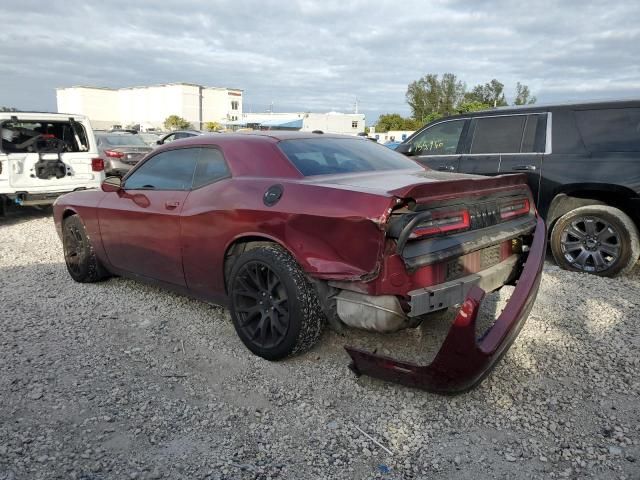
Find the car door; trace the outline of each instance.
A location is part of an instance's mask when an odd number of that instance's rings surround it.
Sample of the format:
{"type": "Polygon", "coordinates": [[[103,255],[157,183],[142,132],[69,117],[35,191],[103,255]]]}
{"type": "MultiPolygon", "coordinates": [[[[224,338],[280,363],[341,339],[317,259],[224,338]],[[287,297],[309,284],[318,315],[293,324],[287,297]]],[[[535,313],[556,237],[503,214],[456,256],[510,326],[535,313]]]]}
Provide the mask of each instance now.
{"type": "MultiPolygon", "coordinates": [[[[223,277],[225,247],[229,234],[229,224],[235,221],[229,218],[229,202],[228,191],[230,172],[221,149],[215,146],[199,147],[199,157],[193,183],[193,189],[186,201],[181,214],[182,220],[182,239],[183,265],[188,288],[196,294],[211,298],[217,295],[223,296],[225,291],[223,277]]],[[[236,210],[237,214],[241,215],[240,210],[236,210]]]]}
{"type": "Polygon", "coordinates": [[[492,115],[476,117],[471,120],[467,138],[464,148],[464,152],[460,158],[459,171],[465,173],[485,175],[498,175],[500,171],[500,166],[503,155],[519,153],[527,116],[518,114],[512,115],[492,115]]]}
{"type": "Polygon", "coordinates": [[[467,119],[456,119],[452,120],[445,120],[431,125],[426,128],[409,139],[406,146],[398,151],[405,152],[421,164],[435,170],[441,171],[454,172],[458,170],[462,140],[467,123],[467,119]]]}
{"type": "Polygon", "coordinates": [[[547,143],[547,125],[551,123],[548,117],[550,114],[543,112],[539,113],[526,115],[519,153],[505,153],[501,155],[499,173],[501,174],[516,173],[523,173],[527,175],[527,180],[532,192],[536,205],[539,205],[541,174],[543,166],[543,158],[545,154],[550,153],[550,141],[547,143]]]}
{"type": "Polygon", "coordinates": [[[160,152],[147,160],[124,179],[122,191],[108,193],[101,202],[98,210],[100,229],[104,247],[109,261],[116,268],[157,280],[177,285],[184,286],[185,281],[182,263],[180,214],[190,191],[198,154],[197,149],[184,148],[160,152]]]}

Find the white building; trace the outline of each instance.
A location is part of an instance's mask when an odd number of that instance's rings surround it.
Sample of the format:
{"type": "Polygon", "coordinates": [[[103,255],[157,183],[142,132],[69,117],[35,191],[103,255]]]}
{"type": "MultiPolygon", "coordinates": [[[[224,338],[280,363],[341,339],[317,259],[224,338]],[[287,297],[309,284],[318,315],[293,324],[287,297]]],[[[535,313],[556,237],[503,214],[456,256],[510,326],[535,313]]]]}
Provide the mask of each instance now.
{"type": "Polygon", "coordinates": [[[238,89],[211,87],[185,83],[174,83],[150,86],[115,89],[81,86],[57,89],[57,112],[82,114],[89,117],[94,128],[103,129],[116,125],[122,126],[139,124],[145,128],[153,127],[163,129],[165,119],[172,114],[188,120],[195,129],[202,129],[205,122],[225,123],[238,120],[242,117],[243,91],[238,89]]]}
{"type": "Polygon", "coordinates": [[[383,144],[389,142],[401,142],[405,140],[415,132],[413,131],[407,131],[409,130],[400,131],[377,132],[374,128],[372,128],[368,136],[375,138],[377,142],[383,144]]]}
{"type": "Polygon", "coordinates": [[[364,132],[365,128],[365,114],[348,114],[336,112],[320,113],[299,112],[295,113],[267,113],[243,113],[240,120],[232,122],[227,122],[227,125],[233,127],[246,127],[256,129],[270,129],[277,130],[281,129],[305,131],[310,132],[316,130],[320,130],[326,133],[331,133],[353,135],[364,132]]]}

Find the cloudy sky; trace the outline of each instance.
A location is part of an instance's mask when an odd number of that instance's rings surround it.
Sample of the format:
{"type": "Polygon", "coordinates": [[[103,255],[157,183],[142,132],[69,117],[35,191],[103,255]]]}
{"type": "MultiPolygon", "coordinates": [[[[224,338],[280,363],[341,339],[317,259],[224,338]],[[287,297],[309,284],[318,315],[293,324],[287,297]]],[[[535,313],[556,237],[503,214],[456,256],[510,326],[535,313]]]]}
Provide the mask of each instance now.
{"type": "Polygon", "coordinates": [[[55,87],[80,85],[116,87],[178,82],[245,89],[245,111],[264,111],[273,101],[275,111],[352,111],[356,97],[369,122],[386,112],[410,113],[405,100],[406,85],[427,73],[453,72],[470,86],[497,78],[505,84],[508,99],[518,81],[526,83],[541,102],[640,96],[640,1],[576,2],[449,1],[263,0],[204,1],[188,0],[68,1],[4,0],[0,1],[0,105],[29,109],[56,110],[55,87]]]}

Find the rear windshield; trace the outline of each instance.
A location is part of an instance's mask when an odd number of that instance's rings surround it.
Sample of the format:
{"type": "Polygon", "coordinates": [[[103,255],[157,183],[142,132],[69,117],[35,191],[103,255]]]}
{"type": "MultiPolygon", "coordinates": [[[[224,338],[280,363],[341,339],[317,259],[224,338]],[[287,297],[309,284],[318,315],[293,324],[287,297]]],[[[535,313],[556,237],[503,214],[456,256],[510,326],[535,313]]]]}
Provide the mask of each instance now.
{"type": "Polygon", "coordinates": [[[89,144],[85,129],[81,123],[73,121],[21,121],[18,116],[18,121],[6,121],[0,124],[1,141],[0,150],[6,153],[73,152],[89,151],[89,144]]]}
{"type": "Polygon", "coordinates": [[[100,137],[107,143],[112,146],[147,146],[141,138],[137,135],[132,134],[130,135],[119,134],[115,135],[109,135],[100,137]]]}
{"type": "Polygon", "coordinates": [[[616,109],[604,109],[575,111],[576,121],[585,145],[588,150],[598,152],[640,152],[640,108],[618,108],[616,109]]]}
{"type": "Polygon", "coordinates": [[[334,138],[315,138],[311,139],[304,139],[282,140],[278,145],[287,157],[304,176],[351,173],[356,172],[379,171],[406,169],[418,169],[418,165],[404,156],[383,146],[366,139],[334,138]]]}

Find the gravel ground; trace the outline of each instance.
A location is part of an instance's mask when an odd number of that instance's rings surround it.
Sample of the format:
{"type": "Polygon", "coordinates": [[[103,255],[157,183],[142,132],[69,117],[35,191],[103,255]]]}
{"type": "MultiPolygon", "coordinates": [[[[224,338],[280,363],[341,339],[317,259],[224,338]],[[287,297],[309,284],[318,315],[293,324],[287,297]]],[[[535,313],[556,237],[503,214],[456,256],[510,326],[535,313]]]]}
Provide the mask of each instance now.
{"type": "Polygon", "coordinates": [[[613,280],[566,272],[547,264],[538,299],[523,332],[486,382],[467,394],[450,397],[434,395],[363,377],[358,380],[348,371],[344,343],[372,345],[407,356],[418,351],[432,325],[386,337],[350,331],[345,338],[327,331],[312,352],[274,364],[251,355],[240,342],[224,309],[120,278],[89,285],[75,284],[67,274],[51,218],[41,213],[25,212],[0,222],[0,480],[16,479],[285,478],[511,478],[640,478],[640,338],[639,334],[640,272],[613,280]]]}

